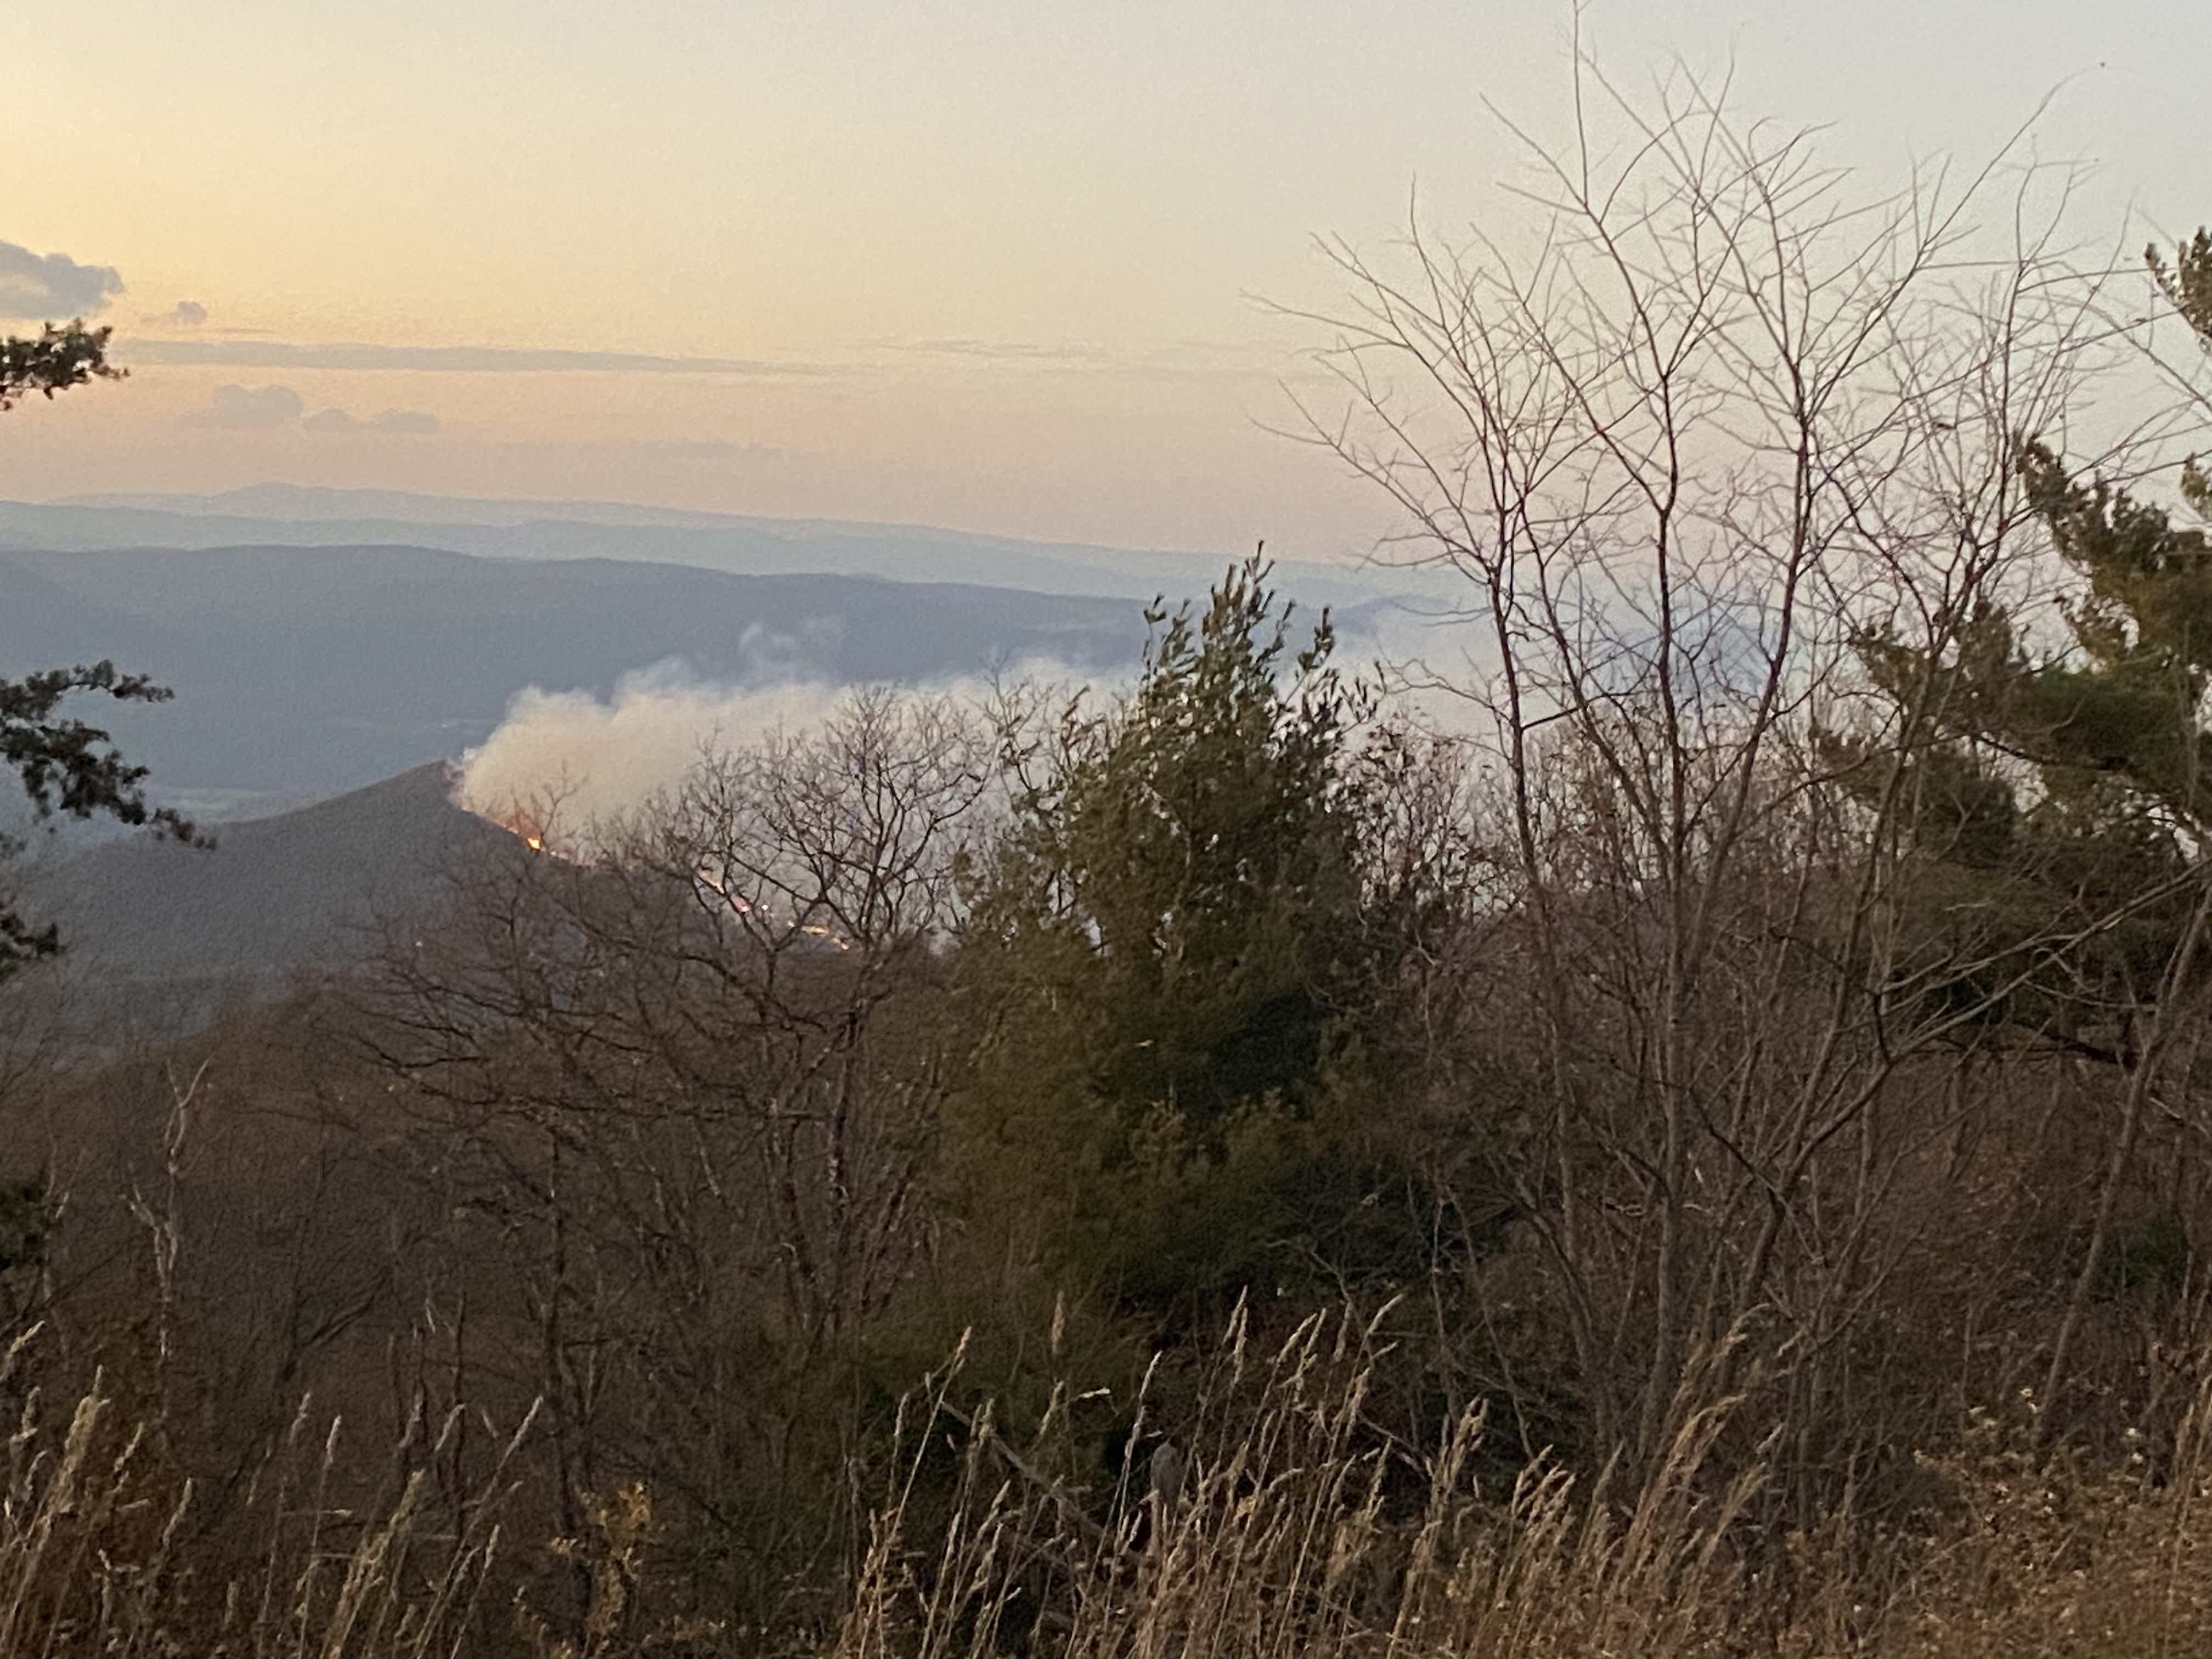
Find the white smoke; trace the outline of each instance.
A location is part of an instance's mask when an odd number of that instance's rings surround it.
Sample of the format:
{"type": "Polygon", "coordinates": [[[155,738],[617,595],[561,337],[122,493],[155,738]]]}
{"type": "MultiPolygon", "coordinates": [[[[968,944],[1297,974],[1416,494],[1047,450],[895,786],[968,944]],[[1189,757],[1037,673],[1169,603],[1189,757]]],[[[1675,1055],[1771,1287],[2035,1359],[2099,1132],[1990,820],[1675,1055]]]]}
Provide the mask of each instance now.
{"type": "MultiPolygon", "coordinates": [[[[700,682],[681,662],[667,662],[623,676],[608,699],[587,690],[554,691],[528,687],[512,698],[506,718],[485,742],[464,754],[455,793],[462,807],[499,822],[541,824],[550,816],[565,836],[622,818],[680,786],[689,770],[710,754],[739,749],[778,732],[798,732],[817,725],[853,694],[853,688],[799,679],[737,688],[700,682]]],[[[1027,681],[1065,686],[1083,678],[1059,664],[1035,661],[1009,671],[999,684],[1027,681]]],[[[994,683],[975,676],[932,682],[918,690],[982,703],[991,696],[994,683]]]]}
{"type": "Polygon", "coordinates": [[[465,808],[495,819],[539,818],[553,809],[571,829],[619,817],[679,785],[688,770],[712,750],[737,747],[770,731],[813,725],[835,706],[840,693],[826,684],[795,682],[742,690],[699,683],[681,663],[665,663],[623,676],[609,699],[587,690],[552,691],[529,686],[513,696],[505,719],[485,742],[463,756],[457,795],[465,808]]]}

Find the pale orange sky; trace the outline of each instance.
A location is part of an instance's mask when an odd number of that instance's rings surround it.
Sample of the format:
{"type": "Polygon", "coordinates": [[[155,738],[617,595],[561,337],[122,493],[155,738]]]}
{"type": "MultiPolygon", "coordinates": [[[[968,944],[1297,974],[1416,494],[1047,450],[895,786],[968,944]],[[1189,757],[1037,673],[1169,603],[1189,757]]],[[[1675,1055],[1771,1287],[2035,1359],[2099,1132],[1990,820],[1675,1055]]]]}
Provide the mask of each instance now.
{"type": "MultiPolygon", "coordinates": [[[[1251,296],[1325,307],[1337,290],[1310,240],[1318,232],[1378,245],[1401,226],[1413,180],[1437,223],[1499,214],[1514,157],[1484,98],[1554,132],[1566,106],[1569,9],[1519,0],[169,0],[16,1],[6,38],[11,86],[52,90],[0,107],[0,242],[117,271],[125,287],[93,315],[116,325],[134,379],[10,416],[0,434],[0,495],[42,499],[98,489],[215,490],[270,479],[480,495],[577,495],[775,514],[917,520],[1030,536],[1322,556],[1364,550],[1389,520],[1321,456],[1266,434],[1317,333],[1268,314],[1251,296]],[[459,360],[318,350],[340,344],[492,349],[459,360]],[[552,350],[674,359],[654,366],[499,356],[552,350]]],[[[1703,65],[1735,55],[1740,111],[1834,126],[1831,153],[1881,175],[1917,152],[1986,153],[2062,80],[2037,150],[2102,163],[2082,212],[2118,237],[2185,230],[2212,214],[2212,104],[2200,85],[2212,21],[2197,0],[2115,4],[1620,1],[1589,7],[1584,26],[1617,76],[1637,79],[1674,51],[1703,65]]]]}

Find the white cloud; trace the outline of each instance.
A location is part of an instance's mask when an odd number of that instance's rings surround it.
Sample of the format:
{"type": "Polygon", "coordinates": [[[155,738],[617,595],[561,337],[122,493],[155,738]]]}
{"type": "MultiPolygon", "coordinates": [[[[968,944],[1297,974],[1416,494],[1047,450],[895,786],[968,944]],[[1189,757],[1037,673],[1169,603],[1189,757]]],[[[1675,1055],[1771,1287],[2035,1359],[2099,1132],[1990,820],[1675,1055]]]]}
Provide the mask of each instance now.
{"type": "Polygon", "coordinates": [[[83,264],[59,252],[42,256],[15,244],[0,241],[0,317],[46,320],[90,314],[103,308],[111,296],[124,290],[123,280],[113,268],[83,264]]]}
{"type": "Polygon", "coordinates": [[[784,458],[787,452],[778,446],[758,443],[741,443],[714,437],[693,438],[659,438],[635,440],[629,447],[641,455],[688,461],[708,461],[784,458]]]}
{"type": "Polygon", "coordinates": [[[435,434],[441,426],[436,415],[420,410],[389,410],[362,418],[340,408],[330,407],[307,415],[303,400],[294,389],[279,384],[252,387],[227,384],[216,389],[210,404],[181,417],[184,423],[242,430],[276,428],[296,424],[308,432],[326,434],[375,434],[422,435],[435,434]]]}
{"type": "Polygon", "coordinates": [[[303,419],[302,425],[307,431],[323,434],[372,433],[427,435],[439,431],[438,416],[427,411],[388,410],[367,418],[359,418],[339,408],[324,409],[303,419]]]}
{"type": "Polygon", "coordinates": [[[130,343],[130,360],[148,364],[234,366],[267,368],[481,373],[516,372],[609,372],[748,376],[814,375],[832,372],[821,365],[758,360],[550,349],[459,346],[418,346],[200,339],[197,340],[139,340],[130,343]]]}
{"type": "Polygon", "coordinates": [[[299,395],[289,386],[274,385],[254,387],[228,384],[216,389],[209,405],[184,416],[184,423],[235,429],[266,429],[288,425],[299,419],[305,407],[299,395]]]}

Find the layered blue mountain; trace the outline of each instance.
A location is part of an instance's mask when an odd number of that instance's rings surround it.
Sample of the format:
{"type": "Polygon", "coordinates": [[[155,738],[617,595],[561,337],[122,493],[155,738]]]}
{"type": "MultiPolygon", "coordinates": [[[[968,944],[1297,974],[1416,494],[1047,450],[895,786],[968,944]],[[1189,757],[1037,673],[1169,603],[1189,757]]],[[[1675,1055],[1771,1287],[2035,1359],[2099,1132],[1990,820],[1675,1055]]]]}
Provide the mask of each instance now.
{"type": "MultiPolygon", "coordinates": [[[[769,518],[601,502],[454,498],[392,491],[263,484],[210,495],[109,494],[53,503],[0,502],[0,549],[403,544],[509,559],[611,558],[682,564],[748,574],[845,574],[908,581],[969,583],[1049,593],[1147,599],[1203,593],[1243,546],[1208,552],[1128,549],[1009,538],[923,526],[769,518]]],[[[1277,581],[1306,605],[1346,611],[1410,595],[1451,600],[1458,591],[1449,576],[1401,568],[1307,559],[1279,562],[1277,581]]]]}
{"type": "Polygon", "coordinates": [[[491,559],[415,546],[258,547],[0,551],[0,675],[106,657],[172,687],[175,701],[155,708],[102,708],[128,752],[183,799],[276,802],[359,787],[430,761],[454,757],[487,737],[525,686],[610,695],[622,676],[661,664],[710,684],[739,686],[797,678],[832,684],[921,683],[1045,659],[1079,672],[1109,672],[1135,659],[1145,633],[1140,607],[1128,599],[1042,594],[1004,587],[806,574],[753,575],[639,561],[491,559]]]}

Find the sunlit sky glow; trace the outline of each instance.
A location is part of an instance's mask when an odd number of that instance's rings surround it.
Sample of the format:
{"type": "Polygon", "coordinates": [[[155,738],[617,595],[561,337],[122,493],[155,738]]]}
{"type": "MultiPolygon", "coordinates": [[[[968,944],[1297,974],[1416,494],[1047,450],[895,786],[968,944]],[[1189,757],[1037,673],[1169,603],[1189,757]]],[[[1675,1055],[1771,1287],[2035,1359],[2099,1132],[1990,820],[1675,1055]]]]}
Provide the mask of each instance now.
{"type": "MultiPolygon", "coordinates": [[[[591,497],[774,514],[904,520],[1121,544],[1356,552],[1389,525],[1380,505],[1317,454],[1267,433],[1318,334],[1255,301],[1326,309],[1340,290],[1311,239],[1379,246],[1401,229],[1417,180],[1424,219],[1445,227],[1510,212],[1496,187],[1518,163],[1486,99],[1549,134],[1566,118],[1571,10],[1528,0],[116,0],[88,7],[20,0],[9,13],[0,241],[119,272],[125,288],[91,315],[115,324],[134,378],[10,416],[0,431],[0,495],[44,500],[89,490],[216,490],[270,479],[474,495],[591,497]]],[[[1825,152],[1880,180],[1931,152],[1982,157],[2057,89],[2033,151],[2100,165],[2077,210],[2084,231],[2125,247],[2212,218],[2212,101],[2203,83],[2212,18],[2197,0],[2117,0],[2101,6],[1996,0],[1613,0],[1588,9],[1583,27],[1614,76],[1635,82],[1680,56],[1733,81],[1740,112],[1832,128],[1825,152]]]]}

